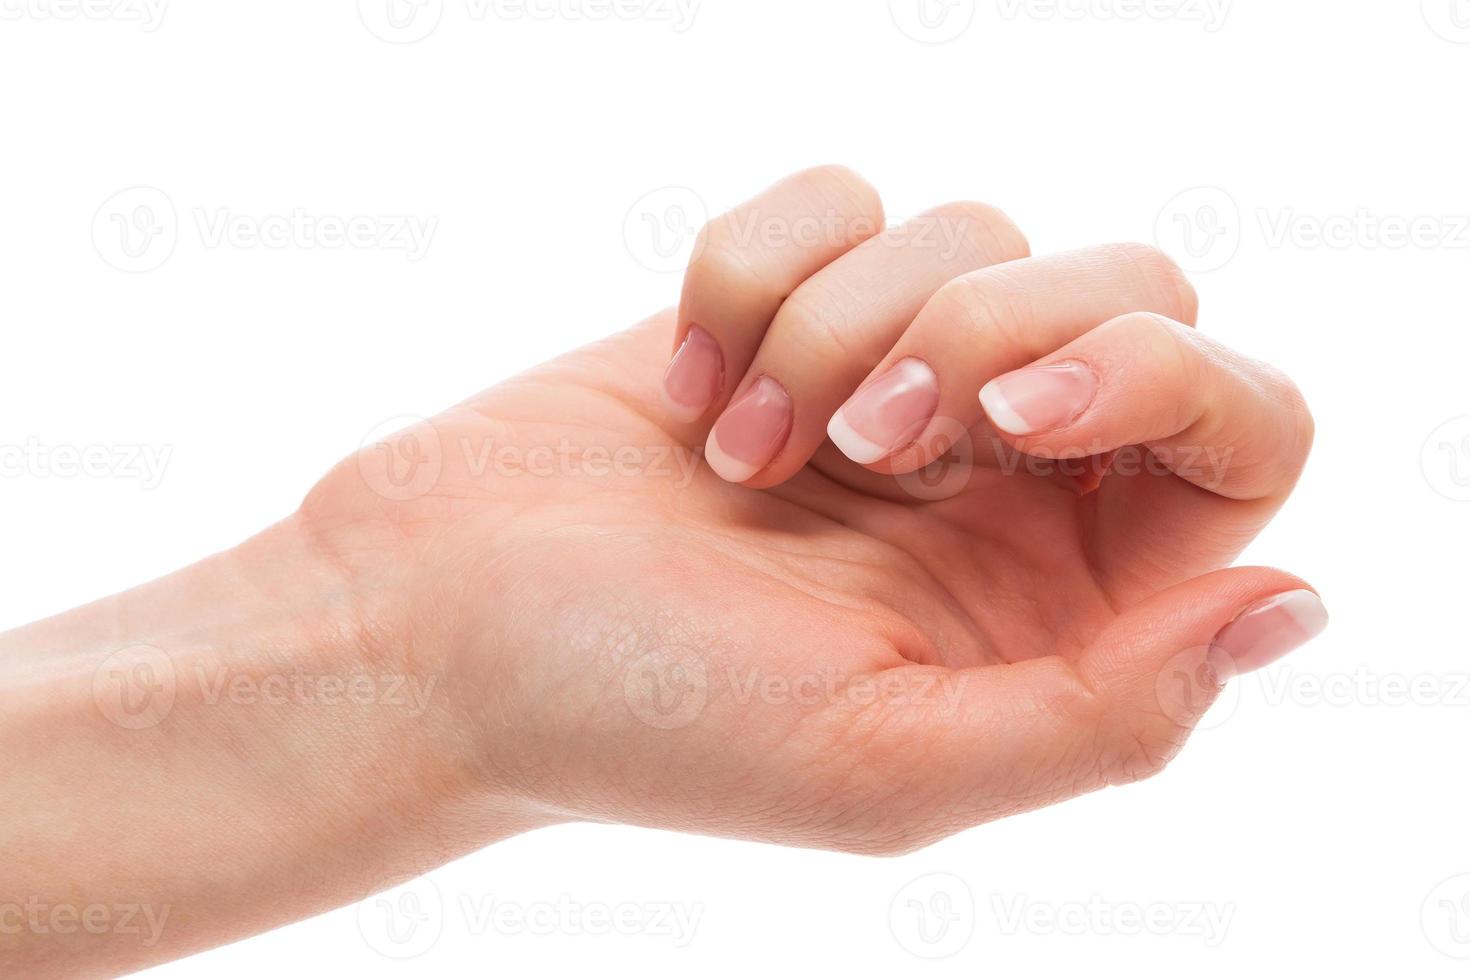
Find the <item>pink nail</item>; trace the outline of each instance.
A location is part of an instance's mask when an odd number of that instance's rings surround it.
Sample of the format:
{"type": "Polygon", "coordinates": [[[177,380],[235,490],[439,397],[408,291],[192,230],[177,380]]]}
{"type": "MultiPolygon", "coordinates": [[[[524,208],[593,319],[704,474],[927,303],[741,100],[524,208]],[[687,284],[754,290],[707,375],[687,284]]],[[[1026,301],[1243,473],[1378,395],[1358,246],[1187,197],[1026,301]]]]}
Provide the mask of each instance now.
{"type": "Polygon", "coordinates": [[[979,398],[990,420],[1000,429],[1013,435],[1027,435],[1059,428],[1071,422],[1089,406],[1097,390],[1097,378],[1086,365],[1068,361],[1049,365],[1026,368],[994,379],[981,389],[979,398]]]}
{"type": "Polygon", "coordinates": [[[1232,658],[1237,674],[1262,668],[1286,655],[1321,633],[1327,625],[1328,613],[1319,597],[1309,590],[1293,590],[1270,598],[1251,606],[1221,631],[1211,645],[1212,650],[1221,650],[1232,658]]]}
{"type": "Polygon", "coordinates": [[[827,430],[829,438],[847,457],[860,464],[875,462],[910,444],[918,437],[935,412],[939,399],[938,383],[934,372],[923,360],[909,356],[898,362],[882,375],[853,395],[830,420],[827,430]]]}
{"type": "Polygon", "coordinates": [[[663,379],[663,391],[666,407],[681,421],[692,422],[702,415],[719,394],[723,383],[723,357],[719,345],[709,333],[695,324],[691,328],[669,364],[663,379]]]}
{"type": "Polygon", "coordinates": [[[767,376],[761,376],[751,387],[728,406],[711,431],[706,446],[706,458],[713,470],[725,480],[736,483],[743,482],[764,468],[784,445],[792,426],[792,402],[784,387],[767,376]]]}

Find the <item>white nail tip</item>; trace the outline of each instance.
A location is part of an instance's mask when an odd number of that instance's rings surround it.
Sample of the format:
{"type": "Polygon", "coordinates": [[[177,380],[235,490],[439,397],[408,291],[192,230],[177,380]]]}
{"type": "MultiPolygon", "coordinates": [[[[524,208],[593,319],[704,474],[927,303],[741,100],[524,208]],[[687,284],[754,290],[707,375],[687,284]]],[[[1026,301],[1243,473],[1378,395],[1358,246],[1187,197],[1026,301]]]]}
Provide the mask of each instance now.
{"type": "Polygon", "coordinates": [[[666,411],[678,421],[688,423],[696,421],[705,414],[708,406],[693,408],[676,402],[666,391],[661,391],[661,401],[666,411]]]}
{"type": "Polygon", "coordinates": [[[886,454],[885,448],[860,435],[848,424],[840,411],[830,419],[827,429],[828,438],[850,459],[858,464],[868,464],[878,461],[886,454]]]}
{"type": "Polygon", "coordinates": [[[1018,413],[1014,410],[995,384],[991,383],[982,388],[979,394],[979,399],[988,417],[998,428],[1012,435],[1026,435],[1032,431],[1032,426],[1018,413]]]}
{"type": "Polygon", "coordinates": [[[1308,636],[1316,636],[1325,629],[1328,621],[1328,613],[1320,597],[1309,590],[1302,589],[1283,593],[1267,604],[1268,608],[1275,605],[1288,615],[1302,632],[1308,636]]]}
{"type": "Polygon", "coordinates": [[[723,479],[732,483],[742,483],[757,473],[759,468],[734,458],[722,450],[714,431],[710,432],[705,449],[705,457],[712,470],[723,479]]]}

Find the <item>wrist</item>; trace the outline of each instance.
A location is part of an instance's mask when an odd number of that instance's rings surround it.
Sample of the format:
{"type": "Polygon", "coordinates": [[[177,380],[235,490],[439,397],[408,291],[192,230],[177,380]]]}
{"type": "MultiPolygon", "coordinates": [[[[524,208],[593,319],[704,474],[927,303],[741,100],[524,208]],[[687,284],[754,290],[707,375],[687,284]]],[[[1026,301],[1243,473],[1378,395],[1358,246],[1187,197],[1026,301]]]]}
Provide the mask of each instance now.
{"type": "Polygon", "coordinates": [[[237,547],[153,583],[0,637],[0,695],[11,708],[0,721],[0,753],[13,762],[0,776],[0,796],[26,803],[0,819],[6,880],[0,900],[60,908],[77,902],[59,883],[87,881],[87,906],[145,906],[160,925],[153,933],[61,934],[55,930],[0,934],[0,972],[38,963],[81,971],[98,962],[135,968],[269,928],[354,900],[472,849],[545,822],[485,781],[458,738],[442,672],[391,643],[345,579],[290,519],[237,547]]]}

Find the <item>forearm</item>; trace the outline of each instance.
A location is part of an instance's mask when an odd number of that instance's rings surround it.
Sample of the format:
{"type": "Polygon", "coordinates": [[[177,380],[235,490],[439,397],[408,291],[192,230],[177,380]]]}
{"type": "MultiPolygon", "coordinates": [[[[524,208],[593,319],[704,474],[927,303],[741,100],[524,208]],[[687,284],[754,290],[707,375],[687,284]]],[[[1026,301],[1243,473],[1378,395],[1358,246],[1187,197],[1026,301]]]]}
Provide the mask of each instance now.
{"type": "Polygon", "coordinates": [[[410,651],[382,649],[347,586],[289,521],[233,550],[140,588],[0,637],[0,900],[0,974],[34,976],[118,973],[239,938],[354,900],[489,841],[524,829],[535,821],[485,791],[469,760],[456,757],[446,694],[410,651]]]}

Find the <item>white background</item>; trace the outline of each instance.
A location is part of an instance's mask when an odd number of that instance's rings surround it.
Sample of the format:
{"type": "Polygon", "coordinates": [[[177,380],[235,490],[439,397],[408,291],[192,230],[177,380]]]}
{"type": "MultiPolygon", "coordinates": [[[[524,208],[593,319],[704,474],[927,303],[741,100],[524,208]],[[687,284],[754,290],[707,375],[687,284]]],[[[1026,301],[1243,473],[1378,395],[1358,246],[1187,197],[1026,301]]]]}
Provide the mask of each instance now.
{"type": "Polygon", "coordinates": [[[989,0],[930,0],[928,28],[914,0],[618,0],[529,0],[532,7],[432,0],[399,32],[387,26],[384,1],[171,3],[100,0],[93,18],[58,0],[0,0],[0,240],[5,382],[0,387],[0,629],[18,625],[135,584],[233,544],[293,509],[313,480],[385,418],[430,413],[544,358],[625,326],[677,298],[677,267],[696,223],[806,164],[846,162],[878,184],[894,217],[953,199],[982,198],[1010,212],[1040,252],[1117,240],[1158,241],[1197,274],[1205,330],[1290,372],[1307,394],[1320,425],[1316,451],[1298,495],[1245,558],[1301,573],[1321,590],[1335,618],[1328,635],[1267,674],[1238,682],[1182,757],[1159,779],[976,830],[902,860],[876,860],[608,827],[564,827],[508,841],[437,871],[414,888],[429,916],[412,943],[397,946],[373,925],[382,910],[348,908],[154,971],[155,978],[260,976],[823,975],[980,977],[1127,970],[1138,976],[1236,977],[1251,969],[1463,977],[1470,951],[1470,876],[1470,849],[1465,749],[1470,740],[1464,557],[1470,502],[1468,127],[1470,2],[1442,0],[1147,0],[989,0]],[[313,220],[407,216],[433,225],[423,255],[387,246],[325,248],[297,235],[270,246],[211,236],[218,220],[262,227],[298,211],[313,220]],[[489,902],[531,908],[561,902],[551,934],[509,934],[480,917],[489,902]],[[632,935],[579,935],[569,911],[636,906],[650,927],[632,935]],[[127,256],[117,221],[148,217],[162,232],[127,256]],[[648,909],[699,916],[692,937],[666,934],[648,909]],[[67,452],[102,446],[89,475],[70,475],[67,452]],[[921,935],[913,902],[951,915],[921,935]],[[140,449],[167,461],[161,473],[126,458],[140,449]]]}

